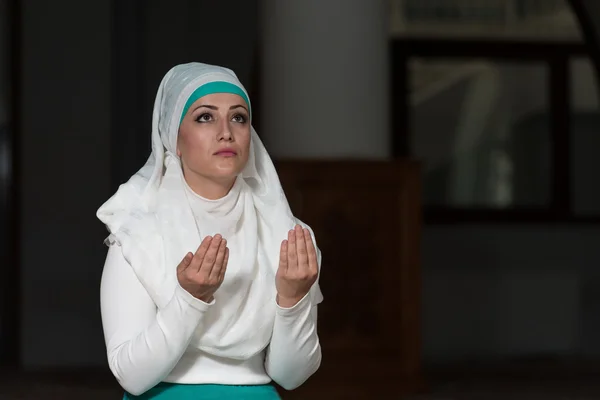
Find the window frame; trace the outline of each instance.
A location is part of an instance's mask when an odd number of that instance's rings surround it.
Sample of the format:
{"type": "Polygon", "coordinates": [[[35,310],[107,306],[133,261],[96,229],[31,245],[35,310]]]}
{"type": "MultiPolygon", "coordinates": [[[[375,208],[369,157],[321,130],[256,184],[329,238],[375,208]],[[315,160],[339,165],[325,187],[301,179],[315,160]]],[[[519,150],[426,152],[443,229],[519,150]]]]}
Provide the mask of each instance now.
{"type": "Polygon", "coordinates": [[[414,158],[410,148],[411,111],[409,86],[410,78],[409,62],[414,58],[486,59],[493,61],[520,63],[537,62],[547,64],[549,72],[548,100],[551,123],[550,131],[552,146],[551,189],[549,206],[545,209],[521,207],[516,207],[508,209],[441,206],[423,206],[425,222],[445,224],[468,223],[595,223],[600,223],[600,216],[575,216],[572,206],[571,163],[570,149],[571,85],[570,66],[573,59],[592,58],[592,51],[586,43],[569,41],[561,42],[529,41],[522,40],[452,39],[422,38],[410,37],[408,38],[392,38],[391,43],[391,104],[390,123],[392,134],[392,148],[394,158],[414,158]]]}

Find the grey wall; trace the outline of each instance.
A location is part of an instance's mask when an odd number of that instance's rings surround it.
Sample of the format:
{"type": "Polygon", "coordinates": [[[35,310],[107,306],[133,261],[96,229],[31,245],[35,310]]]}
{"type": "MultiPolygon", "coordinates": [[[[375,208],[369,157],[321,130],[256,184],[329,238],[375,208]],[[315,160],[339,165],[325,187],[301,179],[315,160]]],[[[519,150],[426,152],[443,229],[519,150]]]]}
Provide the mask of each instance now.
{"type": "Polygon", "coordinates": [[[8,122],[9,104],[8,104],[10,93],[9,69],[11,64],[9,29],[9,14],[10,10],[8,0],[0,0],[0,126],[4,125],[8,122]]]}
{"type": "Polygon", "coordinates": [[[440,362],[454,361],[465,357],[480,358],[539,355],[600,356],[600,345],[597,339],[600,334],[600,273],[597,266],[600,261],[598,242],[600,227],[541,226],[537,225],[465,226],[428,226],[424,231],[423,243],[424,283],[424,345],[427,362],[440,362]]]}
{"type": "Polygon", "coordinates": [[[95,219],[95,209],[109,193],[110,147],[109,137],[110,121],[110,3],[105,0],[48,2],[26,0],[22,3],[22,70],[20,115],[22,130],[20,139],[21,185],[21,235],[20,239],[22,291],[22,360],[25,366],[64,365],[82,364],[103,359],[102,334],[98,311],[98,286],[104,249],[102,243],[105,230],[95,219]]]}
{"type": "Polygon", "coordinates": [[[2,329],[8,316],[10,306],[7,301],[8,289],[10,275],[8,272],[9,249],[8,242],[8,176],[8,169],[9,161],[7,152],[8,148],[9,99],[11,94],[10,92],[8,70],[11,60],[9,50],[9,34],[8,30],[9,18],[8,2],[5,0],[0,0],[0,264],[6,267],[0,269],[0,363],[1,365],[7,351],[7,345],[3,345],[6,331],[2,329]]]}

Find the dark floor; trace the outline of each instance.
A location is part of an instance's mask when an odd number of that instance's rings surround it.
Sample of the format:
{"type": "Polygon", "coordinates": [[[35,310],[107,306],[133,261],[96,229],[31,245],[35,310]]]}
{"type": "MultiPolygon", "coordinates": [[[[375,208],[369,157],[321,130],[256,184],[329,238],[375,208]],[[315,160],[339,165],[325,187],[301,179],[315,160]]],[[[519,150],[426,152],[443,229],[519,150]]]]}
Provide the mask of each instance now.
{"type": "MultiPolygon", "coordinates": [[[[406,400],[583,400],[600,399],[600,362],[556,363],[546,360],[539,360],[514,364],[496,365],[486,365],[450,366],[430,371],[427,375],[428,392],[410,397],[406,400]]],[[[0,379],[0,400],[38,399],[83,400],[99,400],[122,399],[122,391],[108,371],[87,371],[37,372],[19,373],[4,371],[0,379]]]]}
{"type": "Polygon", "coordinates": [[[42,399],[71,400],[99,400],[122,399],[122,390],[108,371],[98,370],[87,370],[83,371],[29,372],[17,372],[5,371],[0,379],[0,400],[19,400],[23,399],[32,400],[42,399]]]}
{"type": "Polygon", "coordinates": [[[442,367],[428,373],[427,379],[429,387],[429,393],[411,397],[410,400],[583,400],[600,399],[600,361],[596,360],[589,361],[577,360],[557,360],[550,358],[534,359],[492,363],[471,363],[467,365],[442,367]]]}

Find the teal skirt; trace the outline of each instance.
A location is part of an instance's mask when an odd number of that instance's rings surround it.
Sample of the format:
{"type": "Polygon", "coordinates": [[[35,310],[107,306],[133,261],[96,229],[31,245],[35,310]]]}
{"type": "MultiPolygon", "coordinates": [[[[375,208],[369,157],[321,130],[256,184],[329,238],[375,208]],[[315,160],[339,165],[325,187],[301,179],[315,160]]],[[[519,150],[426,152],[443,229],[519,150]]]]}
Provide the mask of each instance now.
{"type": "Polygon", "coordinates": [[[140,396],[134,396],[126,392],[122,400],[131,400],[135,399],[142,400],[228,400],[281,400],[274,386],[269,385],[242,386],[207,384],[178,384],[162,382],[140,396]]]}

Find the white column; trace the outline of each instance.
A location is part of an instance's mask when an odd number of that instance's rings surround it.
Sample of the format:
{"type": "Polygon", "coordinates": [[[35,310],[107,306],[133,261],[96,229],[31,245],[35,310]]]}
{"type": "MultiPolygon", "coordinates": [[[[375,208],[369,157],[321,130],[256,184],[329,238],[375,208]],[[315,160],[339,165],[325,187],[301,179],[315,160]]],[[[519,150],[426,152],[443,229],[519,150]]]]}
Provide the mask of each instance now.
{"type": "Polygon", "coordinates": [[[387,159],[391,153],[391,145],[388,116],[388,0],[262,0],[260,13],[262,29],[261,48],[262,55],[260,121],[261,134],[271,155],[276,158],[328,158],[387,159]]]}

